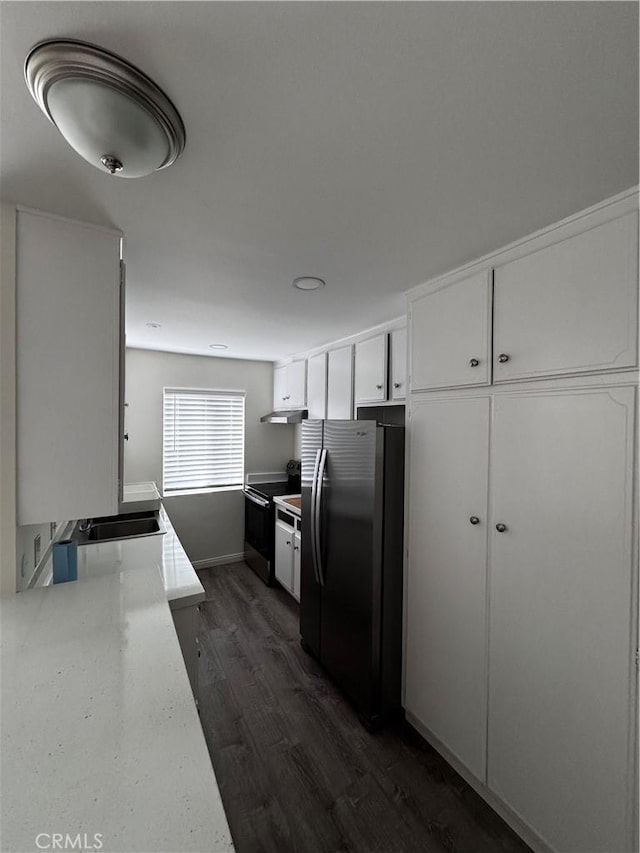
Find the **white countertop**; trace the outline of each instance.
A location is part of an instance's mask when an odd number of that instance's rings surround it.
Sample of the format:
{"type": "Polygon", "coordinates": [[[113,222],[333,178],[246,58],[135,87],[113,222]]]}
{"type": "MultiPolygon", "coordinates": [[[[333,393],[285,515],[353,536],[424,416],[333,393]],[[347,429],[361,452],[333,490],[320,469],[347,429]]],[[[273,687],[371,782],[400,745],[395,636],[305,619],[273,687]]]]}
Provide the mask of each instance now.
{"type": "MultiPolygon", "coordinates": [[[[204,589],[173,528],[165,510],[161,506],[160,513],[167,532],[163,535],[157,535],[105,542],[99,542],[78,546],[78,580],[147,567],[156,567],[160,569],[168,601],[172,610],[199,603],[205,599],[204,589]]],[[[52,583],[50,566],[48,572],[43,573],[42,584],[52,583]]]]}
{"type": "Polygon", "coordinates": [[[275,496],[273,499],[275,503],[292,514],[301,517],[301,508],[295,506],[286,502],[289,498],[300,498],[302,494],[298,493],[294,494],[282,496],[275,496]]]}
{"type": "Polygon", "coordinates": [[[37,833],[88,834],[100,833],[104,853],[151,853],[189,851],[220,853],[234,849],[157,565],[148,565],[24,592],[1,602],[2,676],[1,851],[37,851],[37,833]]]}

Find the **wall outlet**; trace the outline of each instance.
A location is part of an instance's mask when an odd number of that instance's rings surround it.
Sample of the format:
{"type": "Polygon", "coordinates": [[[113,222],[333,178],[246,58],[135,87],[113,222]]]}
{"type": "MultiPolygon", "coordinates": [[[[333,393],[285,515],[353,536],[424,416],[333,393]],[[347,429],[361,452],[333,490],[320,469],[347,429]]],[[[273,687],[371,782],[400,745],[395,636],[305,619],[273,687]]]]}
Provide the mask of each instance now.
{"type": "Polygon", "coordinates": [[[49,538],[51,542],[54,538],[56,532],[57,526],[57,522],[53,521],[54,522],[50,522],[49,537],[49,538]]]}
{"type": "Polygon", "coordinates": [[[34,568],[37,567],[40,560],[41,552],[41,538],[40,533],[34,537],[34,568]]]}

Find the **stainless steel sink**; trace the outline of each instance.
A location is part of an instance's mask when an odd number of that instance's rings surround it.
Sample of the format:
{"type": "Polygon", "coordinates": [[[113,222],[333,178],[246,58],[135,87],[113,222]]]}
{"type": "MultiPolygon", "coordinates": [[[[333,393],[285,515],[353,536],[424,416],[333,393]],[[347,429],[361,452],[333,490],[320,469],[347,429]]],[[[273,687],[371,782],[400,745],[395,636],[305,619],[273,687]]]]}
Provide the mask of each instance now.
{"type": "Polygon", "coordinates": [[[158,511],[147,511],[134,514],[126,514],[110,517],[101,517],[77,522],[70,537],[80,545],[96,542],[101,542],[164,534],[166,530],[158,511]]]}

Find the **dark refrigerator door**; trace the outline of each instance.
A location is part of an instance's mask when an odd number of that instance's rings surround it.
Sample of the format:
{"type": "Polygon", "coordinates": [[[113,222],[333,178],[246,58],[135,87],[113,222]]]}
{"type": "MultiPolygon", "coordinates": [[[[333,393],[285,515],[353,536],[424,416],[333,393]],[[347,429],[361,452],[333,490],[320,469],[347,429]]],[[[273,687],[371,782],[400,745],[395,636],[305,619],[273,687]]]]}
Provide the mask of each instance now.
{"type": "Polygon", "coordinates": [[[313,544],[313,522],[312,491],[316,460],[322,448],[323,434],[323,421],[308,421],[302,422],[301,453],[301,487],[302,501],[301,524],[301,579],[300,602],[300,630],[302,639],[309,651],[320,658],[321,589],[316,574],[312,552],[313,544]]]}
{"type": "Polygon", "coordinates": [[[320,519],[322,595],[320,658],[324,666],[352,700],[364,718],[371,721],[379,701],[380,610],[382,533],[381,521],[383,438],[374,421],[325,421],[324,442],[326,465],[320,495],[321,504],[320,519]]]}

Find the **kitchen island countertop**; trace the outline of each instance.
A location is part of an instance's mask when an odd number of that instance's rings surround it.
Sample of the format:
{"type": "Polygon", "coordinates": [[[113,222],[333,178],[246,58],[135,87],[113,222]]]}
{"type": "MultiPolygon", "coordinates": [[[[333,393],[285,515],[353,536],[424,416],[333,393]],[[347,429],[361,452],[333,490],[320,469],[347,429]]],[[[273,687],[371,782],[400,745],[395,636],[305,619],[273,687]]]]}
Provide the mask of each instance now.
{"type": "Polygon", "coordinates": [[[86,834],[90,844],[95,833],[100,834],[102,851],[133,853],[171,851],[231,851],[233,846],[220,795],[193,699],[158,566],[150,565],[28,591],[2,601],[2,801],[0,850],[7,851],[36,851],[38,833],[86,834]]]}

